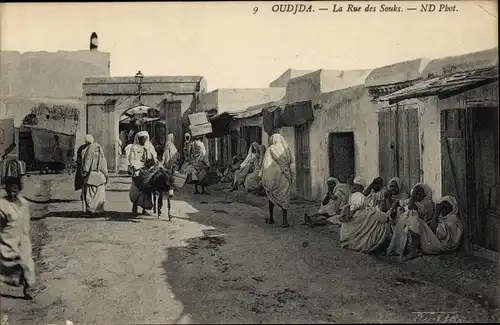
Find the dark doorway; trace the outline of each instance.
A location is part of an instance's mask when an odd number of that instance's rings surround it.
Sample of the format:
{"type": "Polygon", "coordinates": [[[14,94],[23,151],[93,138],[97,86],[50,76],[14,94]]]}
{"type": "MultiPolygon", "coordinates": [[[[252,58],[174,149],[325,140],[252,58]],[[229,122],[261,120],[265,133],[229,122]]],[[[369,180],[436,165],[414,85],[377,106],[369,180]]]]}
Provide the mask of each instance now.
{"type": "Polygon", "coordinates": [[[498,189],[499,181],[499,136],[498,117],[499,119],[498,107],[474,107],[467,110],[469,128],[467,145],[467,173],[468,171],[467,184],[469,196],[468,201],[471,227],[473,242],[486,248],[496,251],[500,251],[500,239],[499,241],[500,222],[498,205],[499,201],[499,193],[498,189]]]}
{"type": "Polygon", "coordinates": [[[240,129],[240,154],[244,157],[246,157],[250,148],[251,144],[254,142],[261,144],[261,137],[262,139],[261,132],[261,127],[257,126],[242,126],[240,129]]]}
{"type": "Polygon", "coordinates": [[[240,152],[240,147],[239,145],[238,132],[233,130],[231,132],[230,130],[231,156],[234,156],[239,155],[244,157],[240,152]]]}
{"type": "Polygon", "coordinates": [[[19,159],[25,162],[27,166],[26,166],[29,171],[38,170],[39,166],[35,158],[34,149],[34,145],[31,132],[29,129],[27,130],[21,126],[19,130],[19,149],[18,153],[19,159]]]}
{"type": "Polygon", "coordinates": [[[355,174],[355,157],[354,132],[343,132],[341,133],[329,133],[329,169],[330,175],[337,178],[341,183],[346,183],[350,176],[355,174]]]}

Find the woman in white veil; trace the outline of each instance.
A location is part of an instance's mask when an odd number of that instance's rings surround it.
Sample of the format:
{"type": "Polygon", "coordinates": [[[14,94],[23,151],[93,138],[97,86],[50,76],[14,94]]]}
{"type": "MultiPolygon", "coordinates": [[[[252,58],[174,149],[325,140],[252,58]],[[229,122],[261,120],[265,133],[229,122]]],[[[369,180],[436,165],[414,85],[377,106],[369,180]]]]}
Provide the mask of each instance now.
{"type": "Polygon", "coordinates": [[[253,142],[250,147],[247,155],[244,161],[240,165],[239,169],[234,173],[234,179],[233,183],[232,190],[237,190],[240,186],[244,185],[245,180],[247,176],[251,171],[252,167],[254,166],[255,160],[257,156],[259,148],[259,144],[257,142],[253,142]]]}

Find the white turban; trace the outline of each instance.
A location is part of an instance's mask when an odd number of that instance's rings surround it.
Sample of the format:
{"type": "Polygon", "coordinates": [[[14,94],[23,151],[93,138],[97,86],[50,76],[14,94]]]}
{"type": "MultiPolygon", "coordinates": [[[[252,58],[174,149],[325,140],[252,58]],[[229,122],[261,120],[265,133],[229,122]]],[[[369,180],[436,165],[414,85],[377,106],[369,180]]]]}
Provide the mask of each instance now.
{"type": "Polygon", "coordinates": [[[366,186],[366,182],[363,178],[359,177],[355,177],[353,181],[353,184],[357,184],[362,186],[364,187],[366,186]]]}
{"type": "Polygon", "coordinates": [[[87,134],[84,139],[85,139],[85,143],[90,144],[92,144],[94,142],[94,138],[91,134],[87,134]]]}

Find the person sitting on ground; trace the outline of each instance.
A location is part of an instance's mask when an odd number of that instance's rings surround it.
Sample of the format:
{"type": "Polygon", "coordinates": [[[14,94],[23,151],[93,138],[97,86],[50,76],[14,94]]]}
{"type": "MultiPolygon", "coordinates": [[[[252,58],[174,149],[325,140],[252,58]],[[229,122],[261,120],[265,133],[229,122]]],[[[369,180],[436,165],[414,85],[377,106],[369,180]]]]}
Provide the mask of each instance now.
{"type": "Polygon", "coordinates": [[[364,194],[366,198],[366,205],[370,207],[374,207],[379,206],[382,201],[384,201],[384,196],[385,190],[383,189],[384,183],[384,179],[381,177],[376,177],[369,186],[365,189],[364,194]]]}
{"type": "Polygon", "coordinates": [[[348,205],[342,207],[342,212],[340,218],[340,222],[346,222],[351,219],[355,212],[361,208],[365,203],[364,188],[366,184],[365,180],[360,177],[354,177],[353,184],[351,190],[351,195],[349,196],[348,205]]]}
{"type": "Polygon", "coordinates": [[[407,218],[402,219],[397,223],[395,238],[396,243],[390,246],[387,252],[388,255],[399,254],[401,261],[406,261],[415,258],[424,254],[433,255],[456,250],[459,246],[463,235],[463,225],[458,214],[458,202],[453,196],[446,196],[437,201],[434,214],[431,221],[426,223],[423,219],[418,216],[419,205],[416,201],[416,197],[411,197],[410,210],[407,218]]]}
{"type": "Polygon", "coordinates": [[[349,205],[344,208],[340,219],[342,223],[340,231],[340,238],[339,243],[341,247],[352,250],[364,253],[373,253],[381,247],[387,242],[391,232],[390,222],[387,214],[381,211],[379,207],[368,206],[363,195],[365,182],[362,178],[356,177],[353,182],[352,194],[349,200],[349,205]]]}
{"type": "Polygon", "coordinates": [[[429,186],[423,183],[418,183],[412,188],[410,198],[406,200],[404,200],[398,208],[398,218],[394,220],[391,219],[391,223],[393,231],[391,242],[387,250],[387,255],[398,255],[402,256],[405,243],[406,243],[406,222],[412,218],[415,214],[426,223],[429,223],[433,216],[434,216],[435,206],[432,200],[432,192],[429,186]]]}
{"type": "Polygon", "coordinates": [[[323,200],[320,208],[316,214],[310,216],[305,212],[303,225],[308,225],[312,227],[323,225],[334,224],[338,223],[333,218],[340,214],[340,209],[348,203],[351,190],[350,186],[344,183],[340,183],[338,179],[334,177],[330,177],[327,181],[328,190],[326,195],[323,200]]]}
{"type": "Polygon", "coordinates": [[[244,185],[245,180],[248,174],[253,173],[254,169],[255,162],[259,157],[259,146],[260,146],[257,142],[253,142],[250,147],[247,155],[244,161],[240,165],[239,169],[234,172],[234,179],[233,184],[231,190],[232,191],[238,190],[239,187],[244,185]]]}
{"type": "Polygon", "coordinates": [[[414,203],[420,218],[427,222],[431,220],[434,214],[435,206],[434,202],[432,200],[432,191],[430,187],[424,183],[419,183],[414,186],[410,192],[410,198],[402,201],[400,204],[398,212],[400,216],[411,209],[410,203],[414,203]]]}
{"type": "Polygon", "coordinates": [[[391,218],[396,219],[397,217],[398,208],[404,201],[404,200],[408,199],[408,195],[404,189],[401,180],[397,177],[393,177],[390,181],[388,185],[388,190],[384,192],[384,199],[382,203],[381,201],[380,207],[383,212],[387,212],[391,218]]]}
{"type": "Polygon", "coordinates": [[[241,161],[240,156],[236,155],[232,157],[232,164],[227,168],[225,170],[222,177],[221,182],[226,183],[232,183],[234,179],[234,173],[239,169],[241,161]]]}
{"type": "Polygon", "coordinates": [[[265,196],[265,192],[263,189],[260,175],[260,171],[262,167],[263,158],[266,150],[266,145],[258,145],[258,149],[256,153],[256,157],[254,163],[254,168],[253,172],[249,173],[245,179],[244,186],[248,192],[263,196],[265,196]]]}
{"type": "Polygon", "coordinates": [[[19,286],[23,287],[24,298],[31,300],[33,297],[31,290],[36,281],[35,270],[35,264],[32,257],[32,248],[30,236],[30,215],[29,204],[20,194],[23,189],[23,177],[26,171],[26,165],[24,162],[14,159],[5,160],[0,163],[0,176],[3,180],[5,185],[6,196],[0,199],[0,281],[8,285],[19,286]]]}

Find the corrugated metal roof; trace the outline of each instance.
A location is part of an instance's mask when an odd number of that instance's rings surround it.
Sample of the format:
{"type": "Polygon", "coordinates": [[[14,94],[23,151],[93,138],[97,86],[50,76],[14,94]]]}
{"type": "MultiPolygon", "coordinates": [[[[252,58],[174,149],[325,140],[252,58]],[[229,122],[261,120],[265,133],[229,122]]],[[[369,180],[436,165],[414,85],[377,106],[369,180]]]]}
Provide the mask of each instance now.
{"type": "Polygon", "coordinates": [[[436,95],[441,99],[449,97],[468,90],[472,89],[497,81],[499,77],[498,74],[498,67],[493,67],[495,68],[484,69],[458,73],[448,76],[435,77],[421,82],[388,95],[379,98],[380,101],[389,101],[389,104],[393,104],[406,99],[426,97],[436,95]]]}

